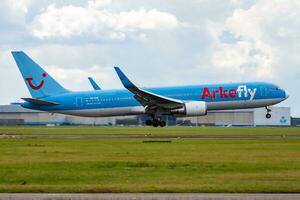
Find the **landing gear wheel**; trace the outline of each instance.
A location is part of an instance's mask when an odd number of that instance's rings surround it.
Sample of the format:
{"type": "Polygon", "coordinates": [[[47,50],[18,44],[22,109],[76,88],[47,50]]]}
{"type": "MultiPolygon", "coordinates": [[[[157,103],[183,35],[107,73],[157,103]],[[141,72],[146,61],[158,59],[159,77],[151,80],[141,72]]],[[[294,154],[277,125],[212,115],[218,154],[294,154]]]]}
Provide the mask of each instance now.
{"type": "Polygon", "coordinates": [[[153,121],[149,119],[148,120],[147,119],[145,123],[147,126],[151,126],[153,123],[153,121]]]}
{"type": "Polygon", "coordinates": [[[154,119],[152,123],[153,127],[158,127],[159,125],[159,121],[156,119],[154,119]]]}
{"type": "Polygon", "coordinates": [[[159,124],[160,127],[165,127],[166,126],[166,122],[164,121],[160,121],[159,124]]]}
{"type": "Polygon", "coordinates": [[[266,116],[267,119],[270,119],[271,118],[271,114],[269,113],[267,113],[266,116]]]}
{"type": "Polygon", "coordinates": [[[271,118],[271,113],[270,115],[271,109],[266,106],[267,107],[265,107],[267,111],[266,118],[269,119],[271,118]]]}

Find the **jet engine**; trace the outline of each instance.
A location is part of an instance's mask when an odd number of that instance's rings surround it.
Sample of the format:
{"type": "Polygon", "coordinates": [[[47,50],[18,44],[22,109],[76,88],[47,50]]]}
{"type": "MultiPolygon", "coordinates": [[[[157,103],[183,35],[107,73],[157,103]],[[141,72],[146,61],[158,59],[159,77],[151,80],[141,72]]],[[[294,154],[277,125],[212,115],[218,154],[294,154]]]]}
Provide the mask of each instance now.
{"type": "Polygon", "coordinates": [[[207,114],[207,107],[206,102],[202,101],[189,101],[191,102],[186,102],[183,107],[184,108],[177,109],[172,111],[172,114],[176,115],[191,116],[202,116],[207,114]]]}

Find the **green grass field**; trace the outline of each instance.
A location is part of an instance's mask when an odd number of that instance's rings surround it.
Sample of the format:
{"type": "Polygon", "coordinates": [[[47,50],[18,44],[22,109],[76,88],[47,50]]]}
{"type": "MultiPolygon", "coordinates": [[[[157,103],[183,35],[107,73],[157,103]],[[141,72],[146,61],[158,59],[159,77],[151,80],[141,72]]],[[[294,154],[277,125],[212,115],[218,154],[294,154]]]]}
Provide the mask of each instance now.
{"type": "MultiPolygon", "coordinates": [[[[300,192],[300,139],[171,139],[171,143],[143,143],[144,139],[112,139],[106,138],[86,139],[0,139],[0,192],[251,192],[300,192]]],[[[229,135],[262,134],[279,135],[283,134],[290,135],[299,135],[300,129],[284,128],[177,128],[156,129],[146,128],[92,128],[83,127],[69,128],[65,127],[57,128],[27,127],[29,128],[1,127],[0,134],[35,134],[40,133],[45,134],[49,133],[56,134],[108,134],[112,133],[135,134],[149,131],[154,134],[206,134],[229,135]]]]}
{"type": "Polygon", "coordinates": [[[56,127],[34,126],[19,126],[21,127],[0,126],[0,134],[8,134],[6,135],[15,134],[137,134],[166,135],[300,135],[300,128],[292,128],[256,127],[228,127],[224,128],[220,127],[168,127],[164,128],[142,127],[107,127],[95,126],[97,127],[84,126],[80,127],[76,126],[61,126],[56,127]]]}

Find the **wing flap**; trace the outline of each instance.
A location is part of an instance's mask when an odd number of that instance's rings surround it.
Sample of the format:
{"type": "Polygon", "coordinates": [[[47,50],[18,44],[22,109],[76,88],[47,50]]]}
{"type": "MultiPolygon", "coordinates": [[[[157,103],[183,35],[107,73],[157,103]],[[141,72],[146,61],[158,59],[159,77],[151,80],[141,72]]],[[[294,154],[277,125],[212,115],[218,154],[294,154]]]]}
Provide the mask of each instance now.
{"type": "Polygon", "coordinates": [[[170,108],[174,106],[178,107],[178,104],[183,104],[183,102],[179,100],[163,96],[147,91],[142,89],[138,88],[137,95],[139,95],[140,98],[148,102],[149,105],[156,105],[162,107],[170,108]]]}

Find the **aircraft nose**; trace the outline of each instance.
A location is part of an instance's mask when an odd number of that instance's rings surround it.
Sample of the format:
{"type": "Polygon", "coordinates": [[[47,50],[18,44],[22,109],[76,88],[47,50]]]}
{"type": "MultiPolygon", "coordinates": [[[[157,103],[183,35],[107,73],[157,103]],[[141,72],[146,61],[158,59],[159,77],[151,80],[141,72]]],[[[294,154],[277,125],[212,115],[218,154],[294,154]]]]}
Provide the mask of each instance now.
{"type": "Polygon", "coordinates": [[[285,97],[286,99],[289,98],[290,95],[289,94],[285,89],[285,97]]]}

